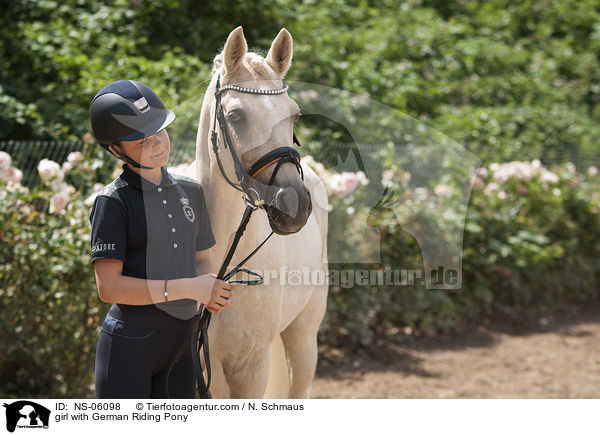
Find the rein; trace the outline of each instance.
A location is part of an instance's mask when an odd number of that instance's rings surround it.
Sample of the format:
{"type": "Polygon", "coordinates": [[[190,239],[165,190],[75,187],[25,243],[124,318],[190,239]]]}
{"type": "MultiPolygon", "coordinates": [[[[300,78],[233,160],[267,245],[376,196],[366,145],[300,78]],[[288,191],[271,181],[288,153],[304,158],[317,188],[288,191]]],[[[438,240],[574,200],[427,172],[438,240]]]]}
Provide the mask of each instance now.
{"type": "MultiPolygon", "coordinates": [[[[294,164],[304,181],[303,171],[300,165],[300,153],[292,147],[280,147],[266,154],[260,158],[246,171],[235,151],[230,137],[221,102],[221,94],[225,91],[230,90],[249,94],[264,95],[277,95],[285,93],[288,89],[288,84],[279,89],[271,90],[247,88],[231,84],[220,86],[220,75],[216,82],[215,96],[216,104],[211,135],[213,150],[216,156],[219,169],[227,183],[237,190],[244,193],[244,199],[246,207],[232,243],[220,268],[217,278],[230,283],[236,283],[248,285],[261,285],[265,279],[258,273],[243,266],[268,240],[273,235],[273,231],[248,255],[227,273],[227,269],[253,212],[258,208],[264,208],[265,203],[256,190],[249,186],[250,180],[271,165],[276,164],[267,186],[272,186],[278,170],[283,163],[290,162],[294,164]],[[239,186],[230,181],[223,168],[219,153],[218,142],[217,123],[220,130],[224,147],[229,148],[239,186]],[[257,278],[252,280],[229,280],[240,271],[257,278]]],[[[194,365],[199,397],[203,399],[208,399],[212,398],[210,391],[211,372],[208,335],[207,331],[211,320],[211,313],[205,309],[195,315],[195,326],[189,343],[194,356],[194,365]],[[203,352],[207,373],[206,381],[204,377],[200,356],[203,352]]],[[[165,382],[167,397],[171,399],[168,389],[168,381],[170,373],[174,365],[187,349],[185,343],[178,351],[168,370],[165,382]]],[[[294,133],[293,140],[296,145],[301,145],[294,133]]]]}

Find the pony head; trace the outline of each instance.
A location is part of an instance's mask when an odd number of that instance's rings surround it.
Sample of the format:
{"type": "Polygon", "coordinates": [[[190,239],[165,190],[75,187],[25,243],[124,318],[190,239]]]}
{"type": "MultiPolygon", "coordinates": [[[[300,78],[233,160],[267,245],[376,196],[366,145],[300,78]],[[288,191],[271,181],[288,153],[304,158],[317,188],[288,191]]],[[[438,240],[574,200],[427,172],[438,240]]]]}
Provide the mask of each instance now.
{"type": "MultiPolygon", "coordinates": [[[[293,131],[294,125],[300,115],[299,105],[288,96],[287,92],[271,95],[261,95],[229,90],[222,93],[221,103],[230,138],[243,166],[247,169],[264,155],[280,147],[293,147],[293,131]]],[[[283,80],[292,63],[293,45],[292,37],[286,29],[282,29],[273,41],[266,57],[249,51],[241,26],[231,32],[225,44],[223,51],[216,56],[213,63],[213,86],[218,75],[221,86],[229,84],[260,90],[276,90],[284,87],[283,80]]],[[[274,170],[277,165],[273,164],[258,172],[250,181],[251,185],[265,201],[264,206],[268,216],[271,228],[278,234],[288,234],[298,232],[305,224],[313,209],[309,191],[302,180],[294,164],[287,162],[280,165],[272,186],[268,184],[274,170]]],[[[219,148],[223,150],[222,138],[219,134],[219,148]]],[[[211,110],[214,115],[215,103],[213,98],[211,110]]],[[[235,180],[235,176],[229,178],[235,180]]]]}

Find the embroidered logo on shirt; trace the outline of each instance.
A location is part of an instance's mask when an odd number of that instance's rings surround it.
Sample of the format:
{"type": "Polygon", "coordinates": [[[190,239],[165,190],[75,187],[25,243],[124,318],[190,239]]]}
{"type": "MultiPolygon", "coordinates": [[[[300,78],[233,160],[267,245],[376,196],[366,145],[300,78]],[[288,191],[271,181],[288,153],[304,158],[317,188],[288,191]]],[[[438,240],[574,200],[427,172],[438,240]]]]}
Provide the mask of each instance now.
{"type": "Polygon", "coordinates": [[[92,253],[98,252],[101,251],[107,251],[111,250],[112,251],[116,250],[116,244],[114,243],[98,243],[92,247],[92,253]]]}
{"type": "Polygon", "coordinates": [[[191,206],[189,206],[189,200],[186,198],[182,196],[180,200],[183,205],[183,211],[185,216],[189,221],[193,223],[195,219],[195,215],[193,210],[191,206]]]}

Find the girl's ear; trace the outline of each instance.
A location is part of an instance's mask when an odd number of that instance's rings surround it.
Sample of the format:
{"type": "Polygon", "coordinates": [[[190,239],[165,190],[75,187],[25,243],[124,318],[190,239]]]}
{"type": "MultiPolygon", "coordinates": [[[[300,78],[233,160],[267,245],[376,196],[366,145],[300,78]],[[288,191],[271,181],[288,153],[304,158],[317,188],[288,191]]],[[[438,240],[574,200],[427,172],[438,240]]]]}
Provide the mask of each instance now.
{"type": "Polygon", "coordinates": [[[223,62],[225,66],[226,75],[232,74],[239,67],[245,56],[248,50],[247,44],[243,32],[242,26],[241,25],[231,32],[226,42],[223,52],[223,62]]]}
{"type": "Polygon", "coordinates": [[[109,150],[114,156],[119,158],[121,157],[117,154],[119,153],[124,154],[123,148],[121,146],[120,142],[114,142],[108,146],[109,150]]]}

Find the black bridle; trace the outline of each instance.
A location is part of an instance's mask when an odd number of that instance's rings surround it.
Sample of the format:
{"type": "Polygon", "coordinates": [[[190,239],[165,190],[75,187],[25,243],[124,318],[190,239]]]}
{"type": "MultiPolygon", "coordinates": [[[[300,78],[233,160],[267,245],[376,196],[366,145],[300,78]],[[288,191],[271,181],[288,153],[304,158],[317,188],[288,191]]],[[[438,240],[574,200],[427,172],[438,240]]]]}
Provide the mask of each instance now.
{"type": "MultiPolygon", "coordinates": [[[[216,156],[218,165],[221,173],[229,185],[242,192],[246,195],[246,202],[251,202],[258,206],[261,205],[257,192],[249,186],[249,179],[252,178],[264,169],[272,164],[277,163],[269,182],[268,187],[272,185],[278,170],[281,164],[287,161],[293,162],[304,180],[302,169],[300,165],[300,155],[297,150],[291,147],[280,147],[268,153],[259,159],[246,171],[236,153],[231,140],[223,109],[221,102],[221,95],[224,91],[231,90],[250,94],[265,95],[278,95],[287,91],[288,87],[286,84],[283,88],[272,90],[267,90],[248,88],[235,85],[228,85],[220,86],[220,77],[218,77],[216,86],[215,95],[216,105],[211,134],[211,140],[214,152],[216,156]],[[231,182],[224,170],[220,158],[218,145],[217,122],[222,135],[224,147],[229,149],[234,163],[234,167],[240,186],[238,186],[231,182]],[[254,201],[250,196],[255,196],[254,201]]],[[[299,146],[301,144],[293,133],[293,142],[299,146]]]]}
{"type": "MultiPolygon", "coordinates": [[[[231,246],[218,273],[217,278],[230,283],[237,283],[249,285],[258,285],[263,283],[263,278],[259,273],[242,267],[266,242],[273,235],[273,231],[247,256],[227,273],[226,271],[247,225],[253,211],[259,208],[264,208],[265,202],[254,188],[250,187],[250,180],[271,165],[276,164],[268,184],[268,189],[272,186],[278,171],[283,163],[289,162],[294,164],[304,181],[303,171],[300,162],[300,153],[292,147],[280,147],[271,151],[260,158],[246,170],[242,164],[233,146],[221,101],[221,96],[224,91],[231,90],[248,94],[267,95],[278,95],[287,92],[288,86],[273,90],[253,89],[230,84],[220,86],[220,75],[216,82],[215,95],[216,104],[211,135],[211,141],[220,171],[227,183],[237,190],[244,193],[244,199],[246,207],[231,246]],[[220,130],[224,147],[230,150],[239,186],[231,182],[223,168],[219,153],[217,123],[220,130]],[[244,272],[257,278],[253,280],[230,280],[230,278],[240,272],[244,272]]],[[[209,390],[211,377],[208,336],[207,332],[211,317],[211,313],[205,309],[195,315],[195,325],[190,344],[194,358],[195,373],[199,397],[205,399],[212,398],[209,390]],[[203,351],[207,373],[207,378],[205,382],[200,356],[203,351]]],[[[165,386],[169,399],[168,382],[171,369],[187,349],[185,343],[177,353],[168,370],[165,382],[165,386]]],[[[299,146],[301,146],[294,132],[292,141],[299,146]]]]}

